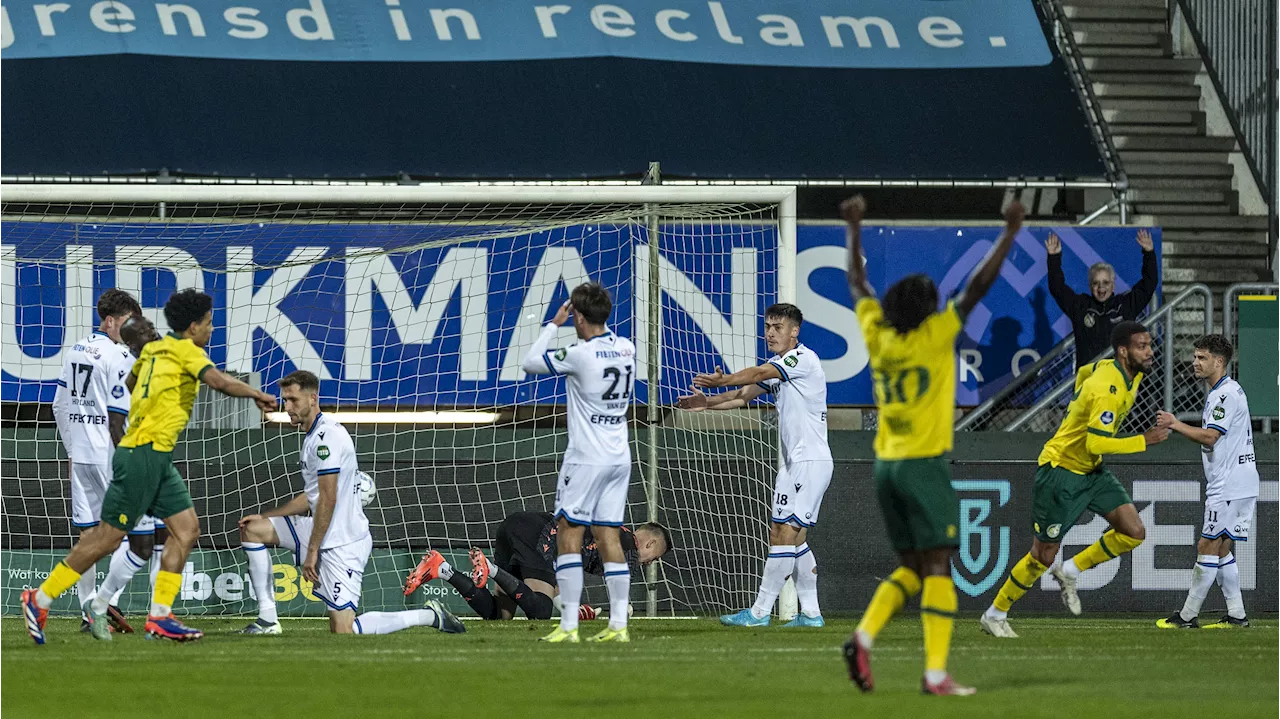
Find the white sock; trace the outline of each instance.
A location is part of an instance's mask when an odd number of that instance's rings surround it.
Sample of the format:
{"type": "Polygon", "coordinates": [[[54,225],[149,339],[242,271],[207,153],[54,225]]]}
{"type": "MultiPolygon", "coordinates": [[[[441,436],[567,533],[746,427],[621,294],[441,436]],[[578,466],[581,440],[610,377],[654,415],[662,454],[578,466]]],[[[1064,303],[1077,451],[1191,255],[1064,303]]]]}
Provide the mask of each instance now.
{"type": "Polygon", "coordinates": [[[556,578],[562,604],[560,624],[560,629],[567,632],[578,629],[579,615],[579,609],[584,581],[581,553],[559,555],[556,562],[556,578]]]}
{"type": "Polygon", "coordinates": [[[1062,562],[1062,570],[1065,575],[1070,578],[1078,578],[1082,571],[1077,565],[1074,556],[1071,560],[1062,562]]]}
{"type": "Polygon", "coordinates": [[[946,679],[948,673],[944,670],[926,670],[925,674],[925,678],[928,683],[932,685],[936,685],[939,684],[946,679]]]}
{"type": "Polygon", "coordinates": [[[129,549],[129,545],[125,544],[112,555],[109,571],[100,590],[92,601],[91,612],[100,615],[105,613],[113,600],[124,588],[133,577],[146,563],[129,549]]]}
{"type": "Polygon", "coordinates": [[[822,616],[818,600],[818,579],[816,557],[806,542],[795,548],[797,556],[793,576],[801,610],[804,615],[811,618],[822,616]]]}
{"type": "Polygon", "coordinates": [[[758,619],[769,615],[787,578],[795,567],[796,547],[787,545],[770,547],[768,557],[766,561],[757,598],[751,609],[752,615],[758,619]]]}
{"type": "Polygon", "coordinates": [[[355,633],[367,635],[389,634],[415,626],[431,626],[437,628],[438,618],[433,609],[425,608],[416,610],[408,610],[396,612],[367,612],[355,618],[354,623],[355,633]]]}
{"type": "Polygon", "coordinates": [[[161,559],[163,552],[164,544],[158,544],[154,546],[149,571],[149,593],[153,592],[157,575],[161,568],[161,559]]]}
{"type": "Polygon", "coordinates": [[[96,574],[96,563],[87,569],[77,581],[76,585],[78,589],[78,596],[82,609],[87,610],[89,603],[95,598],[97,585],[96,574]]]}
{"type": "Polygon", "coordinates": [[[35,600],[38,607],[42,609],[50,609],[53,599],[46,594],[42,589],[37,589],[35,600]]]}
{"type": "Polygon", "coordinates": [[[609,629],[620,630],[627,627],[628,618],[630,579],[629,566],[625,563],[605,562],[603,566],[606,585],[610,603],[609,629]]]}
{"type": "Polygon", "coordinates": [[[997,621],[1006,620],[1007,618],[1007,611],[1002,611],[997,608],[993,604],[986,610],[985,615],[986,616],[997,621]]]}
{"type": "Polygon", "coordinates": [[[274,592],[272,565],[269,551],[264,544],[252,542],[242,542],[242,547],[248,560],[251,581],[258,604],[258,618],[265,622],[278,623],[278,618],[274,592]]]}
{"type": "Polygon", "coordinates": [[[1218,576],[1226,602],[1229,616],[1239,619],[1247,618],[1241,592],[1238,566],[1232,552],[1224,557],[1220,558],[1218,576]]]}
{"type": "Polygon", "coordinates": [[[1198,617],[1203,603],[1214,582],[1219,570],[1219,558],[1215,555],[1199,555],[1193,571],[1192,584],[1180,615],[1185,622],[1198,617]]]}
{"type": "Polygon", "coordinates": [[[440,580],[441,579],[447,581],[452,577],[455,571],[449,563],[446,561],[441,563],[438,570],[440,580]]]}

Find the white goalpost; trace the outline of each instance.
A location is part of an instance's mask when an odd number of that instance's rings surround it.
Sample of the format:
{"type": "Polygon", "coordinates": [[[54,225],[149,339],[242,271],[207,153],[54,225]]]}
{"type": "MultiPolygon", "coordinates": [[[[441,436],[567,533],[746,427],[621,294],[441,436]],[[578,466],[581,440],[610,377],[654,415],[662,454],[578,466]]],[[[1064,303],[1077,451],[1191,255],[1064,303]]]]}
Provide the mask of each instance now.
{"type": "MultiPolygon", "coordinates": [[[[354,437],[361,465],[378,483],[378,499],[367,508],[376,546],[364,587],[364,608],[393,610],[420,599],[401,596],[402,577],[426,549],[437,549],[465,567],[468,547],[489,548],[498,523],[512,511],[550,511],[565,432],[563,379],[524,377],[519,363],[541,327],[578,282],[599,280],[614,296],[612,328],[636,342],[639,374],[630,420],[635,470],[627,524],[660,521],[674,534],[675,551],[632,579],[636,613],[654,616],[735,610],[752,603],[767,545],[767,519],[777,456],[776,416],[766,402],[738,412],[682,413],[672,406],[698,372],[741,369],[765,359],[762,318],[768,304],[795,301],[795,188],[783,186],[637,186],[548,183],[406,185],[84,184],[0,186],[1,345],[0,520],[6,595],[37,583],[72,542],[66,460],[49,408],[64,349],[95,329],[95,298],[109,286],[131,291],[162,332],[168,330],[160,309],[171,291],[193,286],[214,297],[215,332],[207,351],[218,366],[274,393],[278,379],[297,368],[320,375],[322,409],[340,413],[354,437]]],[[[199,615],[253,612],[252,592],[236,532],[238,517],[280,503],[300,490],[297,431],[245,405],[203,392],[174,458],[191,489],[204,531],[185,573],[178,610],[199,615]]],[[[289,554],[274,554],[277,601],[283,616],[323,612],[289,554]]],[[[137,579],[125,596],[125,610],[145,607],[147,590],[137,579]]],[[[465,604],[443,585],[426,589],[466,612],[465,604]]],[[[67,594],[54,610],[72,612],[79,602],[67,594]]],[[[587,602],[601,601],[604,588],[589,585],[587,602]]],[[[574,341],[568,326],[557,339],[561,347],[574,341]]]]}

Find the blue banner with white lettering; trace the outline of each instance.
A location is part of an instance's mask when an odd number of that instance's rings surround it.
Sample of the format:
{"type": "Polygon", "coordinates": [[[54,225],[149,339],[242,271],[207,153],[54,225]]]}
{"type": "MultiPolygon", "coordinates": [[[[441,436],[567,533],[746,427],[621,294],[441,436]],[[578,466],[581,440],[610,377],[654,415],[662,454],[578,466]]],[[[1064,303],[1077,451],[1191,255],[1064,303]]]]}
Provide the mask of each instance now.
{"type": "MultiPolygon", "coordinates": [[[[573,286],[589,279],[604,283],[614,297],[613,330],[634,338],[640,349],[640,378],[647,378],[648,248],[644,227],[592,225],[480,240],[453,240],[474,227],[355,224],[117,224],[4,222],[0,285],[4,290],[0,398],[4,402],[50,402],[65,347],[94,329],[96,296],[110,286],[131,291],[160,330],[167,329],[160,307],[177,288],[197,287],[214,297],[215,332],[207,351],[218,366],[235,372],[257,372],[269,392],[280,377],[299,367],[318,373],[325,402],[391,407],[494,406],[563,401],[562,380],[527,378],[520,368],[523,355],[573,286]]],[[[659,272],[662,289],[662,402],[670,403],[696,372],[741,368],[765,360],[762,311],[778,299],[777,234],[774,228],[748,225],[664,226],[659,272]]],[[[957,350],[958,402],[975,405],[1071,332],[1048,291],[1045,240],[1051,228],[1027,228],[1021,233],[991,293],[971,314],[957,350]]],[[[822,357],[832,405],[872,404],[866,354],[845,280],[844,229],[837,226],[801,226],[798,232],[796,298],[806,320],[799,339],[822,357]]],[[[866,229],[867,266],[878,291],[913,271],[931,275],[945,298],[956,292],[999,234],[996,227],[894,227],[866,229]]],[[[1067,284],[1085,292],[1088,265],[1105,260],[1117,270],[1116,292],[1124,292],[1141,277],[1141,255],[1133,229],[1060,227],[1067,284]]],[[[565,327],[557,343],[573,342],[573,330],[565,327]]]]}
{"type": "Polygon", "coordinates": [[[118,0],[74,4],[8,0],[0,10],[0,47],[8,58],[19,59],[118,54],[137,54],[231,59],[305,61],[455,62],[610,57],[721,64],[853,68],[947,68],[1038,66],[1050,63],[1050,52],[1032,0],[617,0],[616,4],[550,4],[456,0],[439,4],[413,0],[385,0],[381,3],[314,0],[256,3],[240,0],[187,0],[183,3],[118,0]]]}

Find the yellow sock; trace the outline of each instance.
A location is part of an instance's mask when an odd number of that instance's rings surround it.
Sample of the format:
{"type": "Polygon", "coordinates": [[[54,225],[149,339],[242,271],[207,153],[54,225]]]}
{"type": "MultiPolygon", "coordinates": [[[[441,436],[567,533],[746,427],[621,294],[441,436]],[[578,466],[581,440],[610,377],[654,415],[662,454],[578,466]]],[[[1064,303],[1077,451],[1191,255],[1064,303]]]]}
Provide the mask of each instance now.
{"type": "Polygon", "coordinates": [[[879,585],[857,628],[857,632],[864,633],[872,641],[890,620],[896,612],[900,610],[907,600],[919,592],[921,588],[920,578],[913,571],[905,567],[900,567],[879,585]]]}
{"type": "Polygon", "coordinates": [[[993,603],[996,609],[1007,613],[1013,603],[1022,598],[1047,569],[1044,565],[1038,562],[1028,553],[1011,569],[1009,577],[999,591],[993,603]]]}
{"type": "Polygon", "coordinates": [[[958,602],[954,585],[951,576],[929,576],[924,579],[921,603],[921,619],[923,627],[926,662],[926,671],[945,671],[958,602]]]}
{"type": "Polygon", "coordinates": [[[180,589],[182,580],[181,574],[161,570],[156,574],[155,586],[152,601],[152,616],[162,616],[156,612],[158,608],[166,617],[180,589]]]}
{"type": "Polygon", "coordinates": [[[1073,557],[1076,566],[1081,572],[1131,551],[1142,543],[1141,540],[1119,533],[1114,530],[1109,530],[1095,543],[1073,557]]]}
{"type": "Polygon", "coordinates": [[[69,567],[65,562],[60,561],[50,573],[47,579],[40,585],[39,590],[51,599],[55,599],[77,583],[82,574],[69,567]]]}

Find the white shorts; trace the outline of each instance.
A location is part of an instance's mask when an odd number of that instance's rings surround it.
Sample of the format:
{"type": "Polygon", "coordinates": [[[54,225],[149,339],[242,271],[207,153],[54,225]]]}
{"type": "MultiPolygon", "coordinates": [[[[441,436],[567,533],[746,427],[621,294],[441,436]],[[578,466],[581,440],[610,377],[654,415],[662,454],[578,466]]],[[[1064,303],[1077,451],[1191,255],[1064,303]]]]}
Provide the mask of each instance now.
{"type": "Polygon", "coordinates": [[[804,461],[781,467],[776,480],[771,521],[780,524],[790,524],[806,528],[815,526],[818,520],[822,499],[830,483],[834,466],[832,461],[804,461]]]}
{"type": "Polygon", "coordinates": [[[597,465],[565,464],[561,468],[557,481],[556,504],[556,518],[564,517],[573,524],[622,527],[624,518],[631,475],[631,465],[597,465]]]}
{"type": "MultiPolygon", "coordinates": [[[[363,574],[370,557],[372,548],[372,537],[367,535],[363,539],[340,546],[320,550],[318,569],[319,580],[313,588],[313,592],[330,610],[337,611],[348,609],[354,610],[359,606],[363,574]]],[[[279,546],[294,553],[296,566],[301,566],[307,553],[314,518],[306,516],[269,517],[280,541],[279,546]]]]}
{"type": "MultiPolygon", "coordinates": [[[[106,492],[112,478],[112,471],[110,465],[84,464],[72,462],[71,467],[71,490],[72,524],[75,528],[86,529],[98,525],[106,492]]],[[[157,527],[164,528],[163,522],[145,514],[129,534],[134,535],[152,535],[157,527]]]]}
{"type": "Polygon", "coordinates": [[[1234,499],[1235,500],[1210,499],[1206,501],[1204,520],[1201,536],[1207,539],[1215,539],[1226,537],[1239,542],[1247,542],[1256,505],[1256,497],[1234,499]]]}

